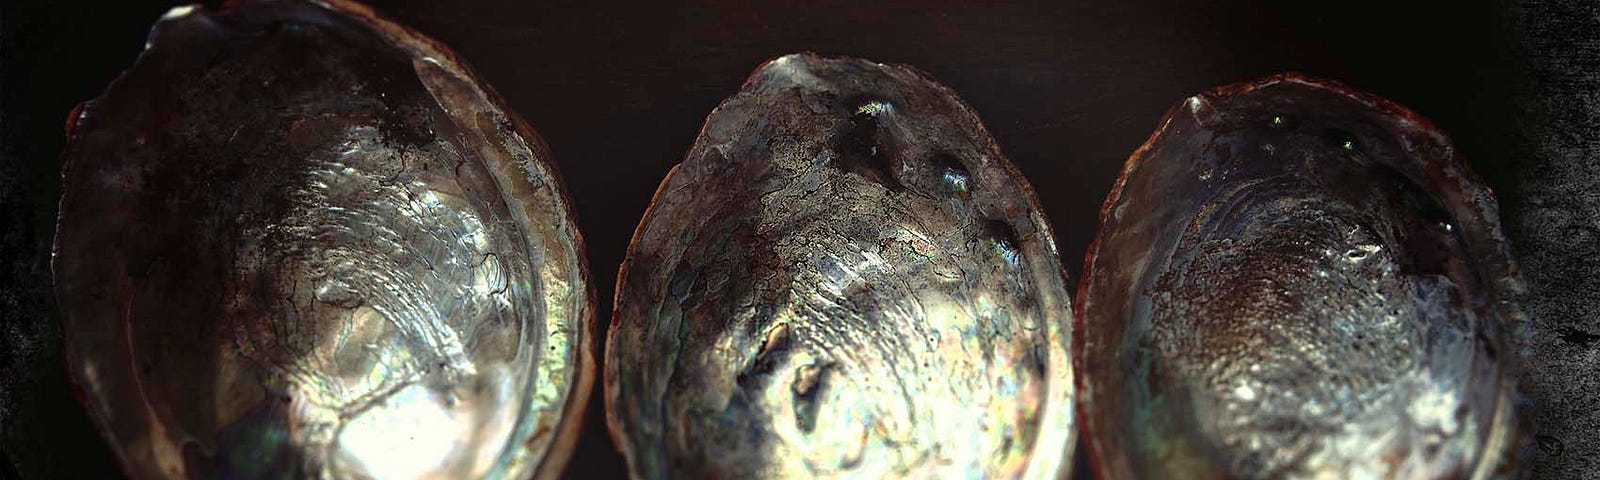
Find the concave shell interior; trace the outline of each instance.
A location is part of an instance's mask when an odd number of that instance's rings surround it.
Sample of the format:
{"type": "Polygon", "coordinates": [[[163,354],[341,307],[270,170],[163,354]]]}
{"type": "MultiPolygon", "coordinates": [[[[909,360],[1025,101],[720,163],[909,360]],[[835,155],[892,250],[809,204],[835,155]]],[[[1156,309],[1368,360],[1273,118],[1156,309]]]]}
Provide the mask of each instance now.
{"type": "Polygon", "coordinates": [[[593,374],[590,350],[593,301],[580,238],[543,142],[447,49],[352,2],[245,1],[214,10],[180,6],[158,21],[137,64],[76,115],[67,153],[54,269],[71,371],[95,420],[130,475],[141,478],[523,478],[558,474],[570,451],[593,374]]]}
{"type": "Polygon", "coordinates": [[[1070,467],[1074,438],[1069,344],[1070,304],[1049,226],[1024,178],[1000,152],[973,112],[948,89],[910,67],[798,53],[767,62],[752,75],[742,90],[711,113],[693,147],[662,184],[637,232],[620,276],[606,365],[608,420],[636,478],[907,477],[1059,477],[1070,467]]]}
{"type": "Polygon", "coordinates": [[[1173,108],[1151,139],[1132,156],[1104,208],[1100,235],[1088,255],[1077,303],[1080,409],[1091,462],[1104,478],[1474,478],[1501,473],[1516,432],[1510,359],[1523,318],[1515,302],[1522,291],[1499,227],[1494,199],[1458,159],[1449,141],[1431,123],[1397,105],[1331,82],[1282,75],[1200,94],[1173,108]]]}

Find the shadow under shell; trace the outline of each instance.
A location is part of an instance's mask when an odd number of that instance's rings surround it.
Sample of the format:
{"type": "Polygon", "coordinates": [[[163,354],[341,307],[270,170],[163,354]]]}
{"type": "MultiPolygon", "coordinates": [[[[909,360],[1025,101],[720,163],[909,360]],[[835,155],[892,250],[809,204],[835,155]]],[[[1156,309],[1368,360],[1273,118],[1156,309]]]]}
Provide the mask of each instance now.
{"type": "Polygon", "coordinates": [[[348,2],[241,2],[216,10],[180,6],[158,21],[137,64],[75,117],[66,162],[54,267],[72,376],[128,474],[137,478],[519,478],[555,476],[566,461],[592,377],[588,332],[594,303],[578,234],[542,141],[443,47],[348,2]]]}
{"type": "Polygon", "coordinates": [[[1099,238],[1089,252],[1078,300],[1080,405],[1091,463],[1104,478],[1480,478],[1507,472],[1515,432],[1510,350],[1523,317],[1514,302],[1521,289],[1498,223],[1494,199],[1457,158],[1451,144],[1432,124],[1397,105],[1329,82],[1284,75],[1198,95],[1173,108],[1155,134],[1133,155],[1105,206],[1099,238]]]}
{"type": "Polygon", "coordinates": [[[1048,225],[1025,180],[1001,153],[972,111],[949,90],[910,67],[798,53],[773,60],[756,70],[742,90],[710,114],[696,143],[663,183],[639,228],[620,276],[605,373],[611,430],[637,478],[986,477],[1058,478],[1071,464],[1074,435],[1069,347],[1070,309],[1067,287],[1048,225]]]}

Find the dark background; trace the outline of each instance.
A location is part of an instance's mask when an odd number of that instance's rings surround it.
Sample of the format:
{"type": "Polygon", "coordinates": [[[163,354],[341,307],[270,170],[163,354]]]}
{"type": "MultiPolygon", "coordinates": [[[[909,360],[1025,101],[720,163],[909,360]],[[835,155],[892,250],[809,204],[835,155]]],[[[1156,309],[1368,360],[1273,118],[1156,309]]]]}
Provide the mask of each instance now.
{"type": "MultiPolygon", "coordinates": [[[[1526,456],[1541,478],[1579,478],[1600,472],[1599,384],[1600,296],[1600,187],[1600,134],[1600,9],[1586,1],[1424,2],[1220,2],[1082,1],[1007,3],[821,1],[803,5],[708,1],[635,6],[493,0],[394,0],[374,2],[378,10],[452,47],[548,141],[575,205],[602,305],[601,318],[609,318],[613,276],[656,184],[690,146],[704,116],[766,58],[802,50],[916,65],[955,89],[977,110],[1008,155],[1030,179],[1052,220],[1068,271],[1076,273],[1097,225],[1097,211],[1125,157],[1150,133],[1167,106],[1204,89],[1290,70],[1337,79],[1409,106],[1451,133],[1461,153],[1497,193],[1530,288],[1527,392],[1539,446],[1526,456]]],[[[3,159],[0,163],[0,343],[4,455],[0,477],[107,478],[118,474],[66,383],[59,354],[59,327],[48,275],[64,123],[75,103],[92,98],[137,57],[149,25],[176,1],[4,0],[0,23],[3,159]]],[[[597,384],[568,477],[623,477],[624,465],[604,428],[602,386],[597,384]]]]}

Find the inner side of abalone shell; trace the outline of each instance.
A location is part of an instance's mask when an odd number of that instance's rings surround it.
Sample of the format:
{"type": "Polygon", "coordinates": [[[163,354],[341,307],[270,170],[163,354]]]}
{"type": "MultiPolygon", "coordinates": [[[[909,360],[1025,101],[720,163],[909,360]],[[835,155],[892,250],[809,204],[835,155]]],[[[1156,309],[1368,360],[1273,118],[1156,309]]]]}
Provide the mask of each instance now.
{"type": "Polygon", "coordinates": [[[1124,296],[1111,295],[1090,323],[1121,322],[1122,336],[1086,353],[1113,355],[1107,370],[1094,371],[1098,387],[1095,408],[1111,412],[1094,426],[1113,433],[1105,454],[1131,459],[1124,465],[1140,477],[1212,471],[1250,478],[1298,478],[1328,475],[1367,477],[1446,477],[1472,471],[1493,428],[1502,388],[1496,356],[1497,320],[1487,275],[1467,252],[1462,225],[1477,226],[1483,218],[1454,218],[1421,172],[1420,149],[1405,128],[1420,128],[1331,90],[1286,81],[1232,96],[1200,96],[1179,107],[1132,171],[1105,230],[1139,237],[1103,236],[1104,262],[1109,289],[1127,289],[1124,296]]]}
{"type": "Polygon", "coordinates": [[[619,323],[611,349],[621,416],[635,473],[646,478],[716,476],[1008,477],[1026,473],[1034,448],[1043,443],[1047,460],[1070,458],[1070,379],[1065,362],[1066,293],[1047,233],[1027,191],[971,117],[947,92],[909,70],[852,60],[789,55],[759,69],[741,94],[727,101],[708,120],[701,138],[665,184],[636,240],[619,298],[619,323]]]}
{"type": "Polygon", "coordinates": [[[415,55],[387,42],[367,26],[310,4],[263,1],[214,14],[179,9],[159,24],[139,65],[87,109],[63,207],[61,276],[66,298],[94,298],[66,316],[86,338],[74,340],[81,377],[129,468],[161,476],[248,478],[311,476],[395,478],[431,474],[470,479],[496,475],[515,467],[521,446],[511,440],[529,435],[536,360],[545,348],[545,289],[536,273],[544,257],[503,197],[494,151],[474,145],[418,77],[415,55]]]}

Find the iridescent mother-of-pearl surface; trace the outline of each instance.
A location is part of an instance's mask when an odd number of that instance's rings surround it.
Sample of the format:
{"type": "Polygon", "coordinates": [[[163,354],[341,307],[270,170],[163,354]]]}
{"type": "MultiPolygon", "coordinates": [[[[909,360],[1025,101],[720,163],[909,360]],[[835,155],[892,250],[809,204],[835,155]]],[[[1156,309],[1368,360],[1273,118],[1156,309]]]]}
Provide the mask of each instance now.
{"type": "Polygon", "coordinates": [[[1468,172],[1445,137],[1427,121],[1392,103],[1327,82],[1288,75],[1200,94],[1175,107],[1152,138],[1134,154],[1105,207],[1102,231],[1090,253],[1079,298],[1079,393],[1092,465],[1107,478],[1477,478],[1500,474],[1515,436],[1510,358],[1522,317],[1514,301],[1520,288],[1499,227],[1493,198],[1468,172]]]}
{"type": "Polygon", "coordinates": [[[565,461],[592,374],[587,326],[593,314],[580,240],[541,141],[441,46],[345,2],[262,1],[209,10],[179,7],[158,22],[137,65],[82,109],[70,137],[55,265],[71,368],[95,419],[130,475],[140,478],[522,478],[555,475],[565,461]]]}
{"type": "Polygon", "coordinates": [[[663,183],[636,236],[620,279],[606,366],[608,413],[615,437],[639,478],[790,478],[837,477],[1055,478],[1070,465],[1074,434],[1068,349],[1069,299],[1049,228],[1026,182],[1000,152],[974,115],[953,93],[912,68],[803,54],[781,57],[757,69],[742,91],[710,114],[694,147],[663,183]]]}

